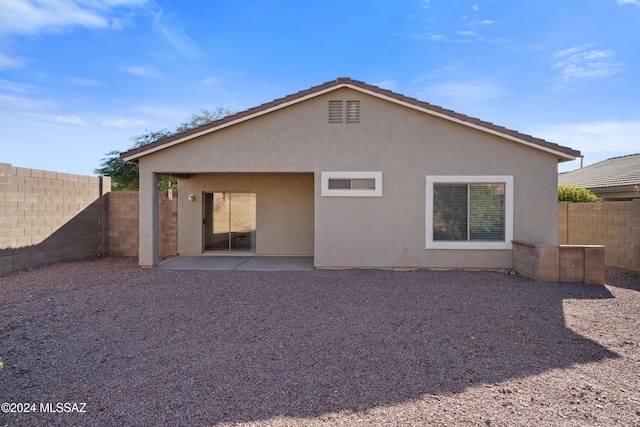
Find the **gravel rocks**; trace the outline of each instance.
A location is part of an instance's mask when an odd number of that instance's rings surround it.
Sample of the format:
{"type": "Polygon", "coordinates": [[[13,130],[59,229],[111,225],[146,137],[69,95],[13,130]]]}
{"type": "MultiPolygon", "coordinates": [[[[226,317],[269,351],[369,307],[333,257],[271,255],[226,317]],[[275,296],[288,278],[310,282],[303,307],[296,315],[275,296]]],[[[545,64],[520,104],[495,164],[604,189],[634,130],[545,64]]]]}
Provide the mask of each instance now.
{"type": "Polygon", "coordinates": [[[0,356],[5,366],[0,372],[0,403],[35,403],[35,413],[0,413],[0,426],[81,425],[229,426],[388,425],[462,425],[631,426],[640,424],[640,272],[607,268],[607,286],[534,282],[523,277],[491,272],[439,271],[398,272],[369,270],[286,272],[140,270],[133,259],[105,258],[86,262],[66,263],[0,277],[0,356]],[[83,412],[74,412],[72,404],[86,403],[83,412]]]}

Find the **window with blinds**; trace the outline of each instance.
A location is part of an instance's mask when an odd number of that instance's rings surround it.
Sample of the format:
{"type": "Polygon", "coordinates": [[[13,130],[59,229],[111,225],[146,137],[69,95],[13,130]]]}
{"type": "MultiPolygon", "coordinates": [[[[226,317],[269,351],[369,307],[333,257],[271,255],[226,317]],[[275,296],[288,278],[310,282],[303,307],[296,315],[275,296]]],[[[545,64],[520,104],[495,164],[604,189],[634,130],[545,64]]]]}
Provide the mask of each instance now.
{"type": "Polygon", "coordinates": [[[425,248],[430,249],[497,250],[511,250],[514,231],[514,176],[508,175],[426,175],[425,236],[425,248]]]}
{"type": "Polygon", "coordinates": [[[505,242],[505,183],[433,183],[433,241],[492,241],[505,242]]]}
{"type": "Polygon", "coordinates": [[[360,122],[360,101],[351,100],[353,101],[330,100],[328,112],[329,118],[329,124],[356,124],[360,122]]]}

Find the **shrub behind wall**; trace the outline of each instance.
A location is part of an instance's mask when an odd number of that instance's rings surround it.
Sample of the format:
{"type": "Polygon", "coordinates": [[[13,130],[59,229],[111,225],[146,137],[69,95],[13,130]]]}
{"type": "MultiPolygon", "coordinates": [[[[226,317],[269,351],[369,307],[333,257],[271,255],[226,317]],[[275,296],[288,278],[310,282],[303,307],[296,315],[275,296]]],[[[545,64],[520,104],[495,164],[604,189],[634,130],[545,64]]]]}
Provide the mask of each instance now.
{"type": "Polygon", "coordinates": [[[591,191],[587,189],[576,186],[570,185],[558,184],[558,201],[562,202],[562,201],[582,203],[587,202],[600,202],[603,200],[597,196],[591,191]]]}

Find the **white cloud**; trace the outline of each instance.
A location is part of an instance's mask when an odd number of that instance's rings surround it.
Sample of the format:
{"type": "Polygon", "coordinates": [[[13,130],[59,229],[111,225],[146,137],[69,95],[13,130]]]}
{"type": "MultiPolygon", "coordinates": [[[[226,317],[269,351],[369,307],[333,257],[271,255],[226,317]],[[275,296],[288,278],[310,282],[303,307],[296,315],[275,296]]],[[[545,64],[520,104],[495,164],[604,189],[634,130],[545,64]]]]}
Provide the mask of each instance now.
{"type": "Polygon", "coordinates": [[[613,156],[618,155],[640,153],[640,120],[630,121],[602,121],[578,123],[540,125],[526,131],[552,142],[579,150],[587,157],[601,153],[609,153],[613,156]]]}
{"type": "Polygon", "coordinates": [[[58,106],[57,102],[50,99],[45,99],[26,96],[18,96],[0,93],[0,110],[18,111],[23,110],[45,110],[54,108],[58,106]]]}
{"type": "Polygon", "coordinates": [[[432,41],[447,41],[448,39],[445,35],[437,34],[435,35],[429,35],[427,38],[432,41]]]}
{"type": "Polygon", "coordinates": [[[500,86],[490,82],[478,81],[473,81],[469,82],[446,82],[438,83],[424,87],[420,91],[419,98],[431,102],[431,100],[444,100],[448,104],[457,105],[490,101],[502,97],[506,95],[506,90],[500,86]]]}
{"type": "Polygon", "coordinates": [[[56,121],[69,124],[79,125],[84,126],[88,126],[89,124],[85,121],[79,117],[74,115],[69,115],[71,116],[57,116],[55,117],[56,121]]]}
{"type": "Polygon", "coordinates": [[[37,88],[31,85],[13,82],[8,80],[0,79],[0,91],[11,92],[17,94],[33,93],[37,92],[37,88]]]}
{"type": "Polygon", "coordinates": [[[496,20],[487,19],[483,20],[476,20],[472,21],[467,24],[468,27],[476,27],[482,25],[492,25],[498,22],[500,22],[496,20]]]}
{"type": "Polygon", "coordinates": [[[172,43],[185,57],[193,59],[202,57],[205,55],[190,38],[185,34],[184,27],[170,22],[169,18],[163,16],[163,11],[161,8],[160,11],[156,13],[152,12],[154,16],[154,29],[172,43]]]}
{"type": "Polygon", "coordinates": [[[426,9],[430,7],[430,0],[423,0],[423,3],[421,7],[426,9]]]}
{"type": "Polygon", "coordinates": [[[617,0],[617,4],[621,5],[626,4],[633,4],[640,5],[640,0],[617,0]]]}
{"type": "MultiPolygon", "coordinates": [[[[447,36],[442,34],[424,33],[412,33],[407,36],[408,38],[420,41],[446,42],[449,43],[466,43],[472,40],[468,38],[460,38],[462,39],[455,38],[451,38],[447,36]]],[[[466,36],[466,34],[461,34],[462,32],[457,32],[457,35],[466,36]]],[[[474,33],[476,36],[478,35],[474,33]]]]}
{"type": "Polygon", "coordinates": [[[214,76],[210,76],[212,77],[208,77],[201,80],[201,83],[205,85],[212,85],[217,83],[218,82],[218,78],[214,76]]]}
{"type": "Polygon", "coordinates": [[[558,61],[554,64],[553,68],[559,69],[561,80],[586,79],[597,79],[611,76],[619,72],[624,64],[619,62],[614,61],[615,52],[611,50],[588,50],[583,46],[579,46],[555,53],[554,58],[558,61]]]}
{"type": "Polygon", "coordinates": [[[0,9],[0,34],[36,34],[42,32],[53,32],[76,26],[92,28],[110,28],[117,19],[110,16],[114,9],[120,7],[135,7],[142,4],[147,0],[45,0],[12,0],[4,3],[0,9]]]}
{"type": "Polygon", "coordinates": [[[103,84],[100,82],[92,79],[84,78],[67,78],[66,81],[79,86],[100,86],[103,84]]]}
{"type": "Polygon", "coordinates": [[[25,59],[17,57],[13,57],[7,54],[0,52],[0,70],[6,69],[17,68],[22,68],[25,64],[25,59]]]}
{"type": "Polygon", "coordinates": [[[393,80],[387,79],[389,80],[383,80],[376,83],[373,83],[374,86],[377,86],[384,89],[395,91],[397,87],[397,82],[393,80]]]}
{"type": "Polygon", "coordinates": [[[479,9],[480,9],[478,5],[474,5],[469,8],[474,11],[479,11],[479,9]]]}
{"type": "Polygon", "coordinates": [[[145,124],[145,122],[141,120],[137,120],[115,119],[108,119],[110,120],[105,120],[100,123],[104,126],[122,128],[126,128],[136,126],[141,126],[145,124]]]}
{"type": "Polygon", "coordinates": [[[113,7],[130,7],[141,6],[147,3],[147,0],[82,0],[81,2],[85,4],[90,5],[95,8],[103,9],[107,9],[113,7]]]}
{"type": "Polygon", "coordinates": [[[134,75],[142,77],[155,78],[161,75],[150,66],[128,66],[126,67],[121,67],[121,70],[134,75]]]}

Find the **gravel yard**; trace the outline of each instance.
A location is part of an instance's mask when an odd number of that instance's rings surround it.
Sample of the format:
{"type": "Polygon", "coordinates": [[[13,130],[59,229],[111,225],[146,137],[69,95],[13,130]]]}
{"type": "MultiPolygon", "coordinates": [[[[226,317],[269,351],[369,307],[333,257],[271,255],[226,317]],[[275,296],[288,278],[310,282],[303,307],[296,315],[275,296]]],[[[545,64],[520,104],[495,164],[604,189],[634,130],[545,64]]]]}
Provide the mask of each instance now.
{"type": "Polygon", "coordinates": [[[129,258],[105,258],[83,262],[66,263],[0,277],[0,356],[5,366],[0,371],[0,403],[9,402],[0,413],[0,426],[310,426],[320,425],[569,426],[640,426],[640,272],[608,268],[606,286],[533,282],[523,277],[492,272],[439,271],[398,272],[366,270],[275,272],[142,270],[129,258]],[[32,413],[16,412],[24,402],[32,413]]]}

